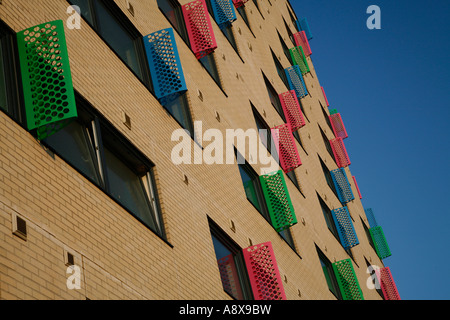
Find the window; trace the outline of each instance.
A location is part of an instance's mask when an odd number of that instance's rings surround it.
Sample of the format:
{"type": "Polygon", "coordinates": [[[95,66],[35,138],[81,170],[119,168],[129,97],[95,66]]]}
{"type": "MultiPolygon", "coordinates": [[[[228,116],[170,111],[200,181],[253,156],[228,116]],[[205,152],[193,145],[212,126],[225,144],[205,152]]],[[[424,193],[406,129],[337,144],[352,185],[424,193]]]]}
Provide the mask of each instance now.
{"type": "Polygon", "coordinates": [[[216,225],[210,220],[210,228],[213,245],[217,261],[223,288],[229,295],[238,300],[248,300],[253,299],[253,297],[243,256],[242,251],[237,244],[236,244],[216,225]]]}
{"type": "Polygon", "coordinates": [[[339,236],[335,224],[333,220],[332,213],[328,206],[326,204],[321,198],[318,194],[317,194],[325,221],[328,228],[336,238],[338,240],[339,240],[339,236]]]}
{"type": "Polygon", "coordinates": [[[291,55],[289,49],[286,45],[280,34],[279,34],[277,30],[277,32],[278,36],[284,53],[290,64],[293,65],[293,63],[291,55]]]}
{"type": "Polygon", "coordinates": [[[153,173],[153,165],[102,119],[88,110],[92,109],[77,95],[78,119],[51,136],[45,139],[44,143],[52,150],[124,207],[140,221],[160,236],[164,235],[157,197],[153,173]]]}
{"type": "Polygon", "coordinates": [[[233,33],[233,28],[231,24],[226,26],[220,29],[225,36],[237,54],[238,52],[238,50],[236,41],[235,37],[233,33]]]}
{"type": "Polygon", "coordinates": [[[286,74],[283,67],[276,56],[274,52],[271,49],[271,52],[275,65],[277,72],[279,76],[283,82],[285,84],[286,88],[290,88],[286,75],[286,74]]]}
{"type": "MultiPolygon", "coordinates": [[[[250,165],[246,162],[243,164],[238,164],[241,178],[247,198],[266,220],[271,224],[271,220],[266,204],[263,191],[260,182],[259,177],[250,165]]],[[[278,233],[288,244],[296,252],[291,232],[288,228],[278,233]]]]}
{"type": "Polygon", "coordinates": [[[366,225],[362,219],[361,217],[361,221],[365,232],[368,239],[369,243],[372,247],[375,251],[376,250],[373,241],[372,237],[369,230],[366,225]]]}
{"type": "Polygon", "coordinates": [[[376,276],[376,270],[369,262],[365,257],[364,260],[365,260],[368,272],[370,275],[371,280],[372,278],[372,283],[375,289],[382,299],[385,299],[378,279],[378,276],[376,276]]]}
{"type": "Polygon", "coordinates": [[[186,92],[181,95],[173,100],[171,100],[164,105],[164,107],[174,118],[180,125],[182,127],[190,132],[191,137],[194,137],[194,131],[192,119],[186,95],[186,92]]]}
{"type": "Polygon", "coordinates": [[[18,84],[21,83],[21,79],[19,79],[20,69],[16,58],[18,54],[16,50],[17,47],[14,32],[5,24],[0,19],[0,109],[17,121],[21,122],[21,97],[18,84]]]}
{"type": "Polygon", "coordinates": [[[142,36],[121,10],[112,1],[96,0],[70,0],[71,4],[79,6],[81,11],[81,15],[89,22],[92,27],[121,59],[145,85],[151,88],[151,83],[145,57],[142,36]]]}
{"type": "Polygon", "coordinates": [[[270,222],[270,218],[266,206],[262,189],[260,184],[259,177],[250,165],[246,162],[243,164],[238,164],[240,174],[241,178],[247,198],[260,213],[270,222]]]}
{"type": "Polygon", "coordinates": [[[246,13],[245,6],[241,6],[237,8],[236,9],[249,29],[252,33],[253,34],[252,30],[251,29],[247,14],[246,13]]]}
{"type": "Polygon", "coordinates": [[[342,300],[342,297],[333,268],[331,263],[325,255],[316,247],[316,248],[323,273],[324,273],[325,279],[329,289],[338,299],[342,300]]]}
{"type": "Polygon", "coordinates": [[[219,87],[221,88],[221,84],[219,75],[213,52],[210,54],[200,59],[199,60],[204,67],[219,87]]]}
{"type": "Polygon", "coordinates": [[[319,102],[319,103],[321,107],[322,112],[327,124],[328,124],[328,125],[330,129],[331,130],[332,130],[332,126],[328,115],[325,111],[320,101],[319,102]]]}
{"type": "MultiPolygon", "coordinates": [[[[296,47],[296,43],[293,35],[289,27],[283,17],[283,21],[289,37],[294,47],[295,45],[296,47]]],[[[294,24],[295,26],[295,23],[294,24]]]]}
{"type": "Polygon", "coordinates": [[[262,143],[271,154],[272,141],[271,130],[270,128],[256,109],[252,104],[251,106],[257,128],[262,143]]]}
{"type": "Polygon", "coordinates": [[[319,125],[319,129],[321,133],[322,139],[323,137],[324,144],[329,154],[331,155],[332,159],[334,159],[334,154],[332,150],[330,142],[328,138],[323,131],[319,125]]]}
{"type": "Polygon", "coordinates": [[[187,44],[189,44],[189,40],[183,16],[180,5],[176,0],[157,0],[157,4],[165,16],[169,21],[174,28],[180,35],[187,44]]]}
{"type": "Polygon", "coordinates": [[[330,188],[337,197],[337,192],[335,188],[335,187],[330,171],[320,157],[319,156],[319,160],[325,177],[327,183],[330,188]]]}

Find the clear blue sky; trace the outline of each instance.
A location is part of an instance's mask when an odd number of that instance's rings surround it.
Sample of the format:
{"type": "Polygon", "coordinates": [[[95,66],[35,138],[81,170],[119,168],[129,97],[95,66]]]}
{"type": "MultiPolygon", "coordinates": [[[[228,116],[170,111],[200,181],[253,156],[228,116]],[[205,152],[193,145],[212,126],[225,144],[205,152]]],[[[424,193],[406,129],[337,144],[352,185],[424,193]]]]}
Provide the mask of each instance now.
{"type": "Polygon", "coordinates": [[[336,108],[341,115],[349,135],[345,142],[352,163],[349,168],[356,177],[362,193],[364,207],[373,208],[378,224],[382,226],[392,253],[384,262],[390,268],[402,299],[407,300],[450,300],[450,204],[450,129],[450,0],[419,1],[388,0],[290,0],[298,18],[307,17],[314,38],[310,41],[313,62],[320,82],[325,89],[331,108],[336,108]],[[369,30],[365,24],[370,15],[365,12],[370,5],[378,5],[381,10],[381,30],[369,30]]]}

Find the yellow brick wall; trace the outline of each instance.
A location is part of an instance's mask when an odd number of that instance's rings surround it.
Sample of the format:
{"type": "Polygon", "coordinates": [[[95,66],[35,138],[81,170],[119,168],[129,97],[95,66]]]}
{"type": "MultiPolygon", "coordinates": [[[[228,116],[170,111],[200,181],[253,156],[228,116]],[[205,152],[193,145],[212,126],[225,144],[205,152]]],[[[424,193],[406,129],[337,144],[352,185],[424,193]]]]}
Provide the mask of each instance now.
{"type": "MultiPolygon", "coordinates": [[[[304,77],[310,94],[302,100],[309,122],[299,131],[305,150],[297,144],[303,165],[295,170],[303,196],[287,178],[288,187],[299,223],[291,228],[297,252],[293,251],[246,199],[237,164],[209,165],[174,165],[171,160],[171,151],[176,142],[170,142],[172,132],[180,127],[148,90],[83,20],[81,30],[66,30],[74,88],[114,125],[127,139],[155,164],[158,191],[167,238],[167,243],[157,236],[109,197],[57,156],[53,158],[29,133],[0,111],[0,237],[0,299],[230,299],[222,288],[208,224],[208,217],[220,226],[241,247],[268,241],[272,242],[288,299],[334,299],[326,284],[315,247],[319,247],[331,262],[350,258],[326,226],[316,193],[322,197],[331,209],[342,206],[327,185],[318,158],[319,154],[330,169],[336,169],[336,164],[325,148],[319,128],[331,139],[334,135],[325,120],[319,102],[326,108],[319,81],[310,58],[307,58],[312,72],[304,77]],[[68,277],[64,255],[71,251],[82,271],[81,289],[69,290],[65,284],[68,277]],[[27,222],[29,232],[26,242],[13,235],[11,226],[14,215],[22,216],[27,222]],[[131,131],[122,123],[122,111],[131,117],[131,131]],[[235,223],[236,231],[230,229],[230,219],[235,223]],[[187,185],[183,180],[185,174],[188,179],[187,185]]],[[[276,71],[269,47],[279,56],[284,67],[289,65],[277,36],[276,29],[290,43],[282,18],[293,28],[284,0],[272,0],[273,7],[263,1],[259,1],[264,20],[251,1],[245,5],[254,36],[240,17],[232,24],[240,58],[214,22],[213,26],[218,45],[214,55],[219,70],[223,92],[214,82],[176,32],[176,39],[187,84],[189,103],[194,121],[202,121],[203,129],[256,129],[249,101],[256,107],[270,127],[282,124],[281,118],[270,103],[262,76],[262,70],[279,94],[287,90],[276,71]],[[220,122],[216,118],[216,110],[220,115],[220,122]],[[200,90],[204,99],[197,97],[200,90]]],[[[48,21],[59,19],[66,21],[68,2],[62,0],[50,1],[4,0],[0,8],[0,18],[16,31],[48,21]]],[[[365,257],[375,265],[382,265],[365,236],[360,217],[367,223],[362,205],[357,197],[348,205],[360,242],[352,251],[355,258],[354,265],[365,299],[380,299],[379,295],[364,284],[367,278],[365,257]]],[[[115,0],[143,36],[171,25],[157,7],[156,1],[132,0],[135,16],[128,14],[125,0],[115,0]]],[[[252,166],[259,173],[260,165],[252,166]]]]}

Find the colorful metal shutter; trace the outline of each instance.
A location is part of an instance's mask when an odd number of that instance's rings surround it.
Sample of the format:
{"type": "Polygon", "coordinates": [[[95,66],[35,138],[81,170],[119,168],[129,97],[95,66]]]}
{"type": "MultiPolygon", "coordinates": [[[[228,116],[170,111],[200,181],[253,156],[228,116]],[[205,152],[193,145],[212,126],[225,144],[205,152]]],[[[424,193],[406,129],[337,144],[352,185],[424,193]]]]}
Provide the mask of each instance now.
{"type": "Polygon", "coordinates": [[[333,131],[336,137],[340,137],[340,138],[344,139],[348,138],[348,135],[345,126],[339,113],[336,113],[329,116],[330,122],[332,126],[333,131]]]}
{"type": "Polygon", "coordinates": [[[280,165],[285,173],[287,173],[293,170],[298,167],[302,164],[294,138],[289,123],[287,123],[271,128],[271,132],[272,136],[280,161],[280,165]]]}
{"type": "Polygon", "coordinates": [[[333,219],[337,229],[342,246],[347,250],[359,244],[359,241],[354,228],[350,214],[346,206],[341,208],[333,209],[332,212],[333,219]]]}
{"type": "Polygon", "coordinates": [[[176,44],[174,33],[172,28],[166,28],[150,34],[144,37],[144,42],[149,64],[150,71],[156,96],[162,105],[165,105],[186,91],[187,91],[187,88],[176,44]]]}
{"type": "Polygon", "coordinates": [[[362,200],[362,196],[358,185],[356,180],[355,176],[352,176],[353,181],[357,190],[357,192],[360,200],[361,198],[362,200]]]}
{"type": "Polygon", "coordinates": [[[348,167],[351,163],[347,152],[342,138],[338,137],[329,141],[337,164],[339,168],[348,167]]]}
{"type": "Polygon", "coordinates": [[[346,259],[333,263],[332,265],[341,293],[344,300],[364,300],[363,294],[362,292],[352,264],[351,259],[346,259]]]}
{"type": "Polygon", "coordinates": [[[312,53],[311,46],[310,48],[309,42],[304,31],[301,31],[294,34],[293,35],[296,46],[302,48],[305,56],[306,57],[310,56],[312,53]]]}
{"type": "Polygon", "coordinates": [[[339,168],[334,170],[330,171],[332,178],[334,184],[339,198],[340,202],[344,204],[354,200],[354,196],[346,174],[344,168],[339,168]]]}
{"type": "Polygon", "coordinates": [[[321,87],[322,92],[326,103],[327,108],[328,107],[330,106],[329,103],[329,102],[325,93],[325,91],[323,87],[321,87]]]}
{"type": "Polygon", "coordinates": [[[306,73],[310,72],[309,66],[301,46],[297,47],[295,47],[290,49],[290,54],[294,65],[298,65],[300,68],[302,75],[306,74],[306,73]]]}
{"type": "Polygon", "coordinates": [[[313,38],[312,35],[307,19],[308,18],[301,18],[297,25],[298,26],[300,30],[304,31],[308,40],[310,40],[313,38]]]}
{"type": "Polygon", "coordinates": [[[264,196],[271,220],[273,226],[278,233],[296,224],[297,220],[293,206],[290,197],[283,174],[281,170],[271,174],[263,175],[259,177],[264,196]]]}
{"type": "Polygon", "coordinates": [[[232,0],[235,7],[236,8],[238,8],[244,6],[245,4],[248,0],[232,0]]]}
{"type": "Polygon", "coordinates": [[[295,131],[304,126],[305,126],[306,122],[303,114],[301,110],[300,105],[294,90],[292,90],[279,94],[280,103],[281,103],[284,114],[287,122],[290,126],[292,131],[295,131]]]}
{"type": "Polygon", "coordinates": [[[370,227],[373,228],[377,226],[378,226],[378,224],[375,218],[375,216],[372,208],[368,208],[364,210],[370,227]]]}
{"type": "Polygon", "coordinates": [[[230,25],[231,23],[237,19],[236,14],[232,0],[211,0],[211,4],[213,11],[214,17],[216,22],[221,29],[230,25]]]}
{"type": "Polygon", "coordinates": [[[217,44],[210,19],[205,0],[195,0],[182,6],[182,10],[191,47],[192,50],[197,58],[200,59],[211,53],[217,48],[217,44]]]}
{"type": "Polygon", "coordinates": [[[243,250],[243,254],[247,269],[251,286],[255,300],[286,300],[286,297],[274,252],[270,242],[267,242],[249,247],[243,250]]]}
{"type": "Polygon", "coordinates": [[[401,300],[400,296],[393,278],[389,267],[383,267],[385,268],[376,269],[375,271],[383,293],[385,300],[401,300]]]}
{"type": "Polygon", "coordinates": [[[383,230],[381,226],[378,226],[374,227],[368,228],[377,253],[377,254],[381,260],[388,257],[391,256],[391,252],[386,240],[383,230]]]}
{"type": "Polygon", "coordinates": [[[40,141],[55,133],[61,129],[77,116],[77,111],[67,48],[63,20],[57,20],[32,27],[17,33],[17,39],[25,105],[27,124],[28,131],[37,129],[37,136],[40,141]]]}
{"type": "Polygon", "coordinates": [[[294,65],[285,69],[285,72],[290,90],[295,90],[298,99],[305,97],[304,96],[308,95],[308,93],[302,74],[299,66],[298,65],[294,65]]]}
{"type": "Polygon", "coordinates": [[[332,115],[338,113],[337,109],[330,109],[329,111],[330,115],[332,115]]]}
{"type": "Polygon", "coordinates": [[[234,260],[233,253],[218,260],[218,265],[222,283],[224,290],[230,294],[234,297],[238,299],[242,299],[242,291],[240,285],[237,269],[234,260]]]}

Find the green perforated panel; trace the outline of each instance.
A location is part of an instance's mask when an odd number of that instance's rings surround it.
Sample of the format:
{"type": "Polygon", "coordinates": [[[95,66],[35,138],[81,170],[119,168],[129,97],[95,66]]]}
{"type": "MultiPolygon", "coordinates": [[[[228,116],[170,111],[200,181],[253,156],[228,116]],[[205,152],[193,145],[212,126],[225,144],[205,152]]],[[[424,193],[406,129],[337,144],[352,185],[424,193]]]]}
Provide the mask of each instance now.
{"type": "Polygon", "coordinates": [[[301,46],[300,46],[289,49],[290,53],[293,63],[299,66],[301,71],[303,75],[309,72],[310,72],[309,66],[305,57],[304,52],[301,46]]]}
{"type": "Polygon", "coordinates": [[[77,117],[77,113],[65,37],[63,21],[57,20],[32,27],[17,33],[18,47],[22,77],[27,123],[28,130],[37,129],[37,134],[39,141],[56,132],[68,123],[72,118],[77,117]]]}
{"type": "Polygon", "coordinates": [[[383,230],[381,226],[377,226],[369,229],[370,234],[374,243],[377,254],[381,260],[388,257],[391,256],[391,252],[386,240],[383,230]]]}
{"type": "Polygon", "coordinates": [[[273,227],[279,232],[288,228],[297,223],[297,219],[294,210],[286,185],[283,173],[280,169],[275,174],[263,175],[259,177],[273,227]]]}
{"type": "Polygon", "coordinates": [[[344,300],[364,300],[364,298],[356,276],[354,269],[352,265],[351,259],[346,259],[344,260],[338,261],[332,264],[333,269],[341,292],[342,296],[344,300]]]}

